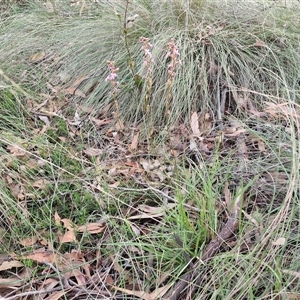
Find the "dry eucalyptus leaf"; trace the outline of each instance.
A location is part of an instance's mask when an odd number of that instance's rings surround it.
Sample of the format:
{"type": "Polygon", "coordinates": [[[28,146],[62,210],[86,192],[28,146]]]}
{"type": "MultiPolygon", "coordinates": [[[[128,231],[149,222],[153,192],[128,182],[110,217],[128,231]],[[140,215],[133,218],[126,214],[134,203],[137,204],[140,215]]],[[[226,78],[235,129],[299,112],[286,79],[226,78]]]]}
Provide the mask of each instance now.
{"type": "Polygon", "coordinates": [[[14,260],[12,261],[4,261],[0,266],[0,271],[7,270],[13,268],[22,267],[24,266],[23,263],[22,263],[18,261],[14,260]]]}
{"type": "Polygon", "coordinates": [[[103,150],[102,149],[92,148],[88,148],[89,149],[85,149],[83,152],[89,156],[92,157],[98,156],[102,154],[103,152],[103,150]]]}
{"type": "Polygon", "coordinates": [[[167,292],[173,284],[174,283],[171,283],[167,285],[160,288],[158,288],[151,293],[147,293],[143,291],[138,291],[121,288],[114,286],[112,287],[115,289],[124,293],[138,297],[144,300],[155,300],[162,299],[162,298],[167,292]]]}
{"type": "Polygon", "coordinates": [[[77,231],[80,232],[89,232],[91,234],[96,234],[104,231],[106,227],[105,223],[90,223],[85,225],[84,225],[77,228],[77,231]]]}
{"type": "Polygon", "coordinates": [[[129,146],[130,150],[136,150],[138,144],[139,132],[138,130],[134,135],[130,146],[130,148],[129,146]]]}
{"type": "Polygon", "coordinates": [[[48,117],[47,116],[43,116],[42,115],[38,116],[40,120],[44,122],[46,125],[50,125],[50,122],[48,117]]]}
{"type": "Polygon", "coordinates": [[[39,240],[38,239],[35,235],[35,237],[32,237],[24,239],[20,241],[19,240],[19,244],[20,244],[25,247],[31,246],[35,244],[37,244],[35,243],[39,240]]]}
{"type": "Polygon", "coordinates": [[[194,112],[191,117],[190,124],[192,131],[195,136],[199,136],[200,135],[199,124],[199,120],[197,112],[194,112]]]}

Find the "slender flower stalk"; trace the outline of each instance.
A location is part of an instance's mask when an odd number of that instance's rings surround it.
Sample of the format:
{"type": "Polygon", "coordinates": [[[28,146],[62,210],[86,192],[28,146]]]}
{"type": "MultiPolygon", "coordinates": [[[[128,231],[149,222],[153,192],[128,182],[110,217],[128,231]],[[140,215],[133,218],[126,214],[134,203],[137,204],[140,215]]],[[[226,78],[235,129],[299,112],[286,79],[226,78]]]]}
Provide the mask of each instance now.
{"type": "Polygon", "coordinates": [[[149,112],[150,108],[149,100],[151,95],[152,83],[153,65],[154,59],[153,61],[151,50],[154,46],[149,42],[149,38],[144,37],[140,37],[140,41],[142,44],[141,50],[144,52],[143,63],[146,69],[146,73],[145,77],[146,81],[146,91],[144,107],[147,119],[148,119],[149,112]]]}
{"type": "Polygon", "coordinates": [[[119,130],[120,129],[122,128],[120,118],[119,108],[119,104],[117,98],[117,96],[119,92],[119,81],[117,81],[117,77],[118,77],[117,73],[119,70],[120,69],[115,67],[115,63],[112,61],[107,61],[107,64],[110,71],[110,74],[106,77],[105,81],[106,81],[110,82],[112,89],[111,94],[113,98],[116,112],[115,111],[115,116],[119,126],[119,130]]]}
{"type": "Polygon", "coordinates": [[[128,31],[132,26],[134,22],[138,16],[138,14],[136,14],[132,17],[128,17],[129,1],[130,0],[126,0],[125,4],[124,17],[123,24],[124,42],[125,46],[128,56],[128,63],[131,74],[132,72],[133,79],[135,74],[134,70],[134,66],[135,64],[133,59],[129,48],[128,35],[128,31]]]}
{"type": "Polygon", "coordinates": [[[173,37],[167,45],[169,50],[165,58],[170,60],[170,61],[167,67],[168,69],[167,93],[167,99],[165,112],[166,118],[166,120],[168,120],[170,111],[170,105],[172,97],[172,86],[174,82],[174,78],[176,74],[176,70],[179,65],[183,65],[180,59],[180,54],[177,46],[173,37]]]}

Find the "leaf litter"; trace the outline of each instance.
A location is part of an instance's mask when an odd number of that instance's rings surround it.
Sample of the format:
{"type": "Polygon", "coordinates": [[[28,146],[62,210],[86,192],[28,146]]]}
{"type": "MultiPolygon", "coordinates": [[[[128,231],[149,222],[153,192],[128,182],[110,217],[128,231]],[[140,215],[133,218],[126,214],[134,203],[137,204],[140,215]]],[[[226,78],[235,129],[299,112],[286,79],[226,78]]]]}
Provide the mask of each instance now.
{"type": "MultiPolygon", "coordinates": [[[[136,125],[136,129],[134,135],[126,134],[126,127],[116,128],[114,132],[107,128],[106,135],[106,141],[103,145],[96,147],[92,144],[86,144],[83,153],[90,159],[97,159],[97,165],[107,168],[107,174],[112,178],[111,189],[118,189],[120,181],[132,180],[138,184],[147,182],[147,186],[152,185],[159,188],[173,176],[173,166],[162,157],[158,155],[148,159],[148,149],[144,141],[140,139],[140,131],[136,125]],[[113,160],[102,159],[110,155],[111,149],[114,149],[113,160]]],[[[215,133],[213,122],[209,114],[193,112],[190,121],[190,135],[186,134],[188,130],[183,124],[175,127],[171,133],[170,143],[167,147],[169,158],[176,158],[185,153],[188,164],[198,164],[204,159],[209,160],[220,141],[222,145],[222,153],[230,152],[235,141],[238,145],[237,150],[238,160],[250,160],[251,147],[256,147],[258,153],[265,154],[268,150],[263,140],[252,135],[243,125],[233,122],[231,126],[225,127],[221,135],[215,133]],[[202,158],[194,160],[192,156],[197,156],[200,151],[202,158]]],[[[0,267],[1,272],[14,268],[22,270],[24,266],[23,260],[30,260],[45,267],[43,273],[59,275],[63,278],[63,284],[58,280],[46,277],[39,289],[47,299],[54,299],[74,293],[74,289],[70,288],[74,279],[77,285],[77,292],[81,291],[93,294],[97,291],[91,282],[94,272],[92,262],[85,260],[85,254],[77,250],[72,250],[63,254],[51,248],[46,239],[36,237],[21,240],[19,244],[25,247],[37,245],[43,240],[44,248],[20,255],[18,260],[4,261],[0,267]],[[60,291],[55,290],[60,286],[60,291]]],[[[54,216],[56,227],[56,240],[60,245],[72,243],[79,243],[79,234],[103,235],[107,227],[105,223],[90,222],[80,226],[66,218],[61,218],[56,211],[54,216]]],[[[161,205],[138,204],[135,208],[135,213],[127,217],[131,227],[136,236],[143,236],[148,231],[146,223],[150,221],[158,224],[164,218],[165,213],[177,208],[178,202],[161,205]]],[[[178,288],[173,282],[156,288],[150,293],[140,290],[135,290],[116,286],[113,273],[105,278],[108,290],[102,291],[105,295],[111,295],[113,290],[147,300],[158,299],[163,296],[169,291],[178,288]]],[[[236,231],[237,221],[233,223],[226,223],[225,227],[219,232],[220,239],[211,240],[204,251],[202,260],[206,260],[218,251],[224,251],[223,243],[236,231]],[[217,250],[211,251],[212,247],[217,250]]],[[[48,127],[52,128],[52,118],[58,115],[69,124],[78,127],[79,123],[74,124],[74,116],[64,116],[59,112],[60,108],[50,104],[48,114],[44,107],[52,101],[48,100],[46,104],[34,111],[36,113],[43,108],[43,114],[37,117],[48,127]]],[[[11,155],[18,159],[22,159],[27,167],[35,168],[44,164],[44,160],[29,158],[21,148],[24,146],[12,145],[6,148],[11,155]]],[[[233,202],[232,192],[230,190],[230,182],[226,182],[224,190],[224,199],[228,212],[236,215],[239,209],[233,202]]],[[[26,185],[14,184],[8,175],[13,194],[20,200],[24,200],[26,196],[26,185]]],[[[111,255],[110,259],[113,264],[112,271],[121,274],[128,273],[128,288],[132,279],[131,271],[126,271],[111,255]]],[[[105,135],[105,126],[112,123],[108,115],[101,119],[92,118],[91,122],[104,129],[105,135]]],[[[49,183],[47,179],[36,179],[30,186],[39,189],[44,190],[49,183]]],[[[271,111],[269,105],[265,111],[271,118],[278,117],[282,109],[271,111]]],[[[281,238],[271,243],[274,245],[283,245],[285,238],[281,238]]],[[[9,280],[5,279],[1,284],[7,288],[9,280]]],[[[20,286],[20,280],[16,280],[14,287],[20,286]]],[[[37,134],[42,135],[46,133],[44,129],[37,134]]],[[[250,241],[245,238],[245,242],[251,247],[250,241]]],[[[143,255],[137,247],[137,255],[143,255]]],[[[248,213],[248,219],[253,218],[248,213]]],[[[101,178],[97,181],[101,184],[101,178]]]]}

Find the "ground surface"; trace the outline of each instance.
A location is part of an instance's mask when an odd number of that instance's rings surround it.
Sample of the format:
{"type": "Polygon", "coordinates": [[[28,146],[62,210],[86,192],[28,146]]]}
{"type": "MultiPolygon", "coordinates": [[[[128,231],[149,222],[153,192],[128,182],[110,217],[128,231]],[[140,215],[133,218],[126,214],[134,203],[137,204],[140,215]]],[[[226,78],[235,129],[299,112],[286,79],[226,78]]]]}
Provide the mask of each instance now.
{"type": "Polygon", "coordinates": [[[178,1],[150,5],[145,1],[92,3],[83,1],[64,3],[57,1],[35,4],[31,1],[7,6],[2,14],[0,44],[0,167],[0,295],[6,299],[294,299],[300,298],[299,273],[299,100],[299,5],[295,4],[292,10],[284,3],[264,1],[233,4],[230,0],[220,9],[218,1],[209,6],[178,1]],[[200,12],[203,19],[198,27],[200,12]]]}

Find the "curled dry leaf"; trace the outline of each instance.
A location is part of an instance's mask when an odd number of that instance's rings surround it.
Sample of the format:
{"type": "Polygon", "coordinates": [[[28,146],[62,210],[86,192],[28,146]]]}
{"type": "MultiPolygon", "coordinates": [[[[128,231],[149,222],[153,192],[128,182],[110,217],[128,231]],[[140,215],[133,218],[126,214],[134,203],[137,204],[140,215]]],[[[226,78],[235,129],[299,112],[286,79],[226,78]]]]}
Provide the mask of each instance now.
{"type": "Polygon", "coordinates": [[[92,116],[91,121],[94,122],[97,127],[100,127],[111,123],[112,121],[112,119],[105,119],[101,120],[93,117],[92,116]]]}
{"type": "Polygon", "coordinates": [[[32,253],[24,255],[22,258],[25,259],[30,259],[38,263],[43,263],[45,262],[53,264],[53,263],[58,264],[61,260],[60,255],[57,254],[52,251],[47,251],[44,249],[40,249],[38,250],[32,252],[32,253]]]}
{"type": "Polygon", "coordinates": [[[145,159],[141,159],[140,162],[142,166],[145,171],[149,172],[151,169],[150,163],[146,160],[145,159]]]}
{"type": "Polygon", "coordinates": [[[103,150],[102,149],[94,148],[88,148],[83,151],[83,152],[89,156],[92,157],[98,156],[102,154],[103,152],[103,150]]]}
{"type": "Polygon", "coordinates": [[[103,223],[90,223],[85,225],[84,225],[77,228],[77,231],[82,233],[85,232],[89,232],[91,234],[96,234],[104,231],[106,227],[107,226],[103,223]]]}
{"type": "Polygon", "coordinates": [[[29,60],[33,63],[37,63],[41,61],[46,57],[46,53],[43,51],[41,52],[39,52],[34,54],[30,56],[29,60]]]}
{"type": "Polygon", "coordinates": [[[25,266],[21,262],[14,260],[11,261],[4,261],[0,266],[0,271],[7,270],[13,268],[21,267],[25,266]]]}
{"type": "Polygon", "coordinates": [[[138,206],[138,209],[144,212],[151,214],[155,214],[162,213],[167,209],[171,209],[177,206],[173,203],[168,203],[167,206],[157,207],[146,205],[142,204],[138,206]]]}
{"type": "Polygon", "coordinates": [[[141,234],[141,232],[138,227],[133,224],[130,222],[129,224],[131,228],[135,235],[140,236],[141,234]]]}
{"type": "Polygon", "coordinates": [[[41,121],[43,121],[46,125],[50,125],[50,122],[48,117],[46,116],[40,115],[38,116],[41,121]]]}
{"type": "Polygon", "coordinates": [[[57,300],[62,299],[62,298],[65,294],[69,292],[69,289],[64,289],[64,290],[57,292],[52,293],[47,299],[44,300],[57,300]]]}
{"type": "Polygon", "coordinates": [[[13,156],[18,157],[22,157],[26,155],[27,154],[25,150],[23,150],[20,146],[16,145],[8,145],[7,148],[13,156]]]}
{"type": "Polygon", "coordinates": [[[60,225],[61,219],[59,215],[58,215],[57,211],[55,211],[54,218],[56,226],[60,226],[61,224],[60,225]]]}
{"type": "Polygon", "coordinates": [[[197,112],[194,112],[191,117],[190,124],[193,134],[194,135],[196,136],[200,136],[199,124],[199,120],[197,112]]]}
{"type": "Polygon", "coordinates": [[[81,97],[84,98],[86,97],[85,93],[82,92],[79,88],[79,87],[87,78],[87,76],[85,74],[74,81],[70,87],[66,89],[67,92],[72,95],[76,95],[81,97]]]}
{"type": "MultiPolygon", "coordinates": [[[[6,278],[0,278],[0,288],[11,287],[19,287],[24,285],[24,280],[20,279],[16,276],[12,276],[14,277],[6,278]]],[[[4,297],[3,299],[5,299],[4,297]]]]}
{"type": "Polygon", "coordinates": [[[59,239],[61,243],[76,242],[76,237],[75,233],[73,229],[69,230],[68,229],[64,235],[59,235],[59,239]]]}
{"type": "Polygon", "coordinates": [[[50,182],[48,180],[44,179],[40,179],[36,181],[31,185],[36,188],[45,189],[50,182]]]}
{"type": "Polygon", "coordinates": [[[173,284],[174,283],[171,283],[167,285],[160,288],[158,288],[151,293],[147,293],[143,291],[137,291],[121,288],[114,286],[112,287],[115,289],[124,293],[138,297],[145,300],[155,300],[162,299],[162,298],[167,292],[173,284]]]}
{"type": "Polygon", "coordinates": [[[18,244],[20,244],[25,247],[31,246],[35,244],[38,240],[38,237],[34,236],[35,237],[30,237],[22,240],[18,242],[20,243],[18,244]]]}
{"type": "Polygon", "coordinates": [[[228,182],[225,182],[224,189],[224,195],[225,201],[227,208],[230,208],[232,204],[232,195],[229,189],[229,185],[228,182]]]}
{"type": "Polygon", "coordinates": [[[166,209],[171,209],[177,206],[176,205],[175,203],[168,203],[167,206],[159,207],[154,207],[146,205],[139,205],[138,208],[143,211],[146,212],[141,214],[129,217],[128,219],[130,220],[139,219],[144,219],[151,218],[160,217],[164,215],[166,209]]]}
{"type": "Polygon", "coordinates": [[[129,147],[131,151],[136,150],[138,144],[139,132],[138,130],[134,135],[130,146],[129,147]]]}

